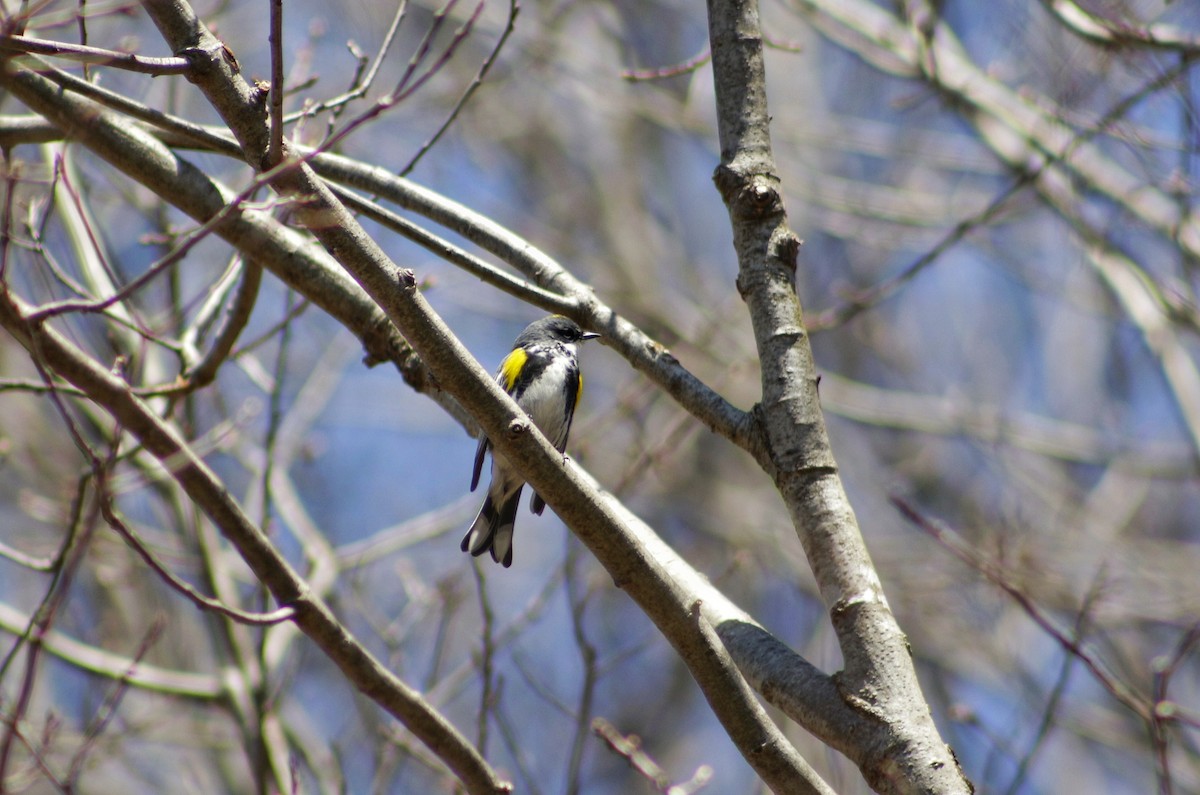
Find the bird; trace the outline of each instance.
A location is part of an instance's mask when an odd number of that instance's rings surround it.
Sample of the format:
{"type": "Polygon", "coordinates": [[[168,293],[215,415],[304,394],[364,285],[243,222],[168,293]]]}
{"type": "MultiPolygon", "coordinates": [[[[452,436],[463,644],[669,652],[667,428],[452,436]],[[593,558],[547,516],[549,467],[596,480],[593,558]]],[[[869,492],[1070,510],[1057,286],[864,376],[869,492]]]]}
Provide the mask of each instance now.
{"type": "MultiPolygon", "coordinates": [[[[497,370],[496,380],[559,452],[564,453],[575,410],[582,394],[583,380],[577,361],[577,344],[599,337],[597,333],[583,331],[576,322],[562,315],[549,315],[528,325],[516,339],[497,370]]],[[[461,550],[475,556],[490,552],[492,559],[507,568],[512,564],[515,519],[525,481],[503,456],[496,453],[485,433],[480,439],[475,456],[470,490],[474,493],[480,481],[485,454],[492,451],[491,478],[483,505],[461,542],[461,550]]],[[[541,516],[545,501],[535,492],[530,499],[530,511],[541,516]]]]}

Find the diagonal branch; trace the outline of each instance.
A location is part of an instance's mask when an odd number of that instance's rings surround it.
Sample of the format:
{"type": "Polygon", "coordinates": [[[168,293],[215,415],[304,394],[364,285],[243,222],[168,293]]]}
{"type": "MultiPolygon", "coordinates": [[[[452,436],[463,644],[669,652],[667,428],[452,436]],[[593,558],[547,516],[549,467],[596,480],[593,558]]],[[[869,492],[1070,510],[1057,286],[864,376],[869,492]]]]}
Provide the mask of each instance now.
{"type": "MultiPolygon", "coordinates": [[[[291,168],[279,170],[270,182],[279,193],[297,199],[296,216],[387,313],[444,388],[472,413],[497,450],[519,469],[529,483],[594,553],[620,586],[624,587],[678,651],[718,717],[752,767],[777,792],[825,792],[779,729],[769,720],[744,679],[737,673],[714,633],[695,618],[695,599],[688,599],[655,560],[648,560],[618,511],[572,468],[564,467],[562,458],[511,399],[469,354],[420,293],[414,272],[396,267],[306,163],[297,161],[291,168]]],[[[176,0],[147,0],[145,7],[173,50],[210,54],[195,81],[241,143],[248,163],[264,162],[263,113],[248,86],[220,55],[221,47],[185,4],[176,0]]]]}
{"type": "MultiPolygon", "coordinates": [[[[202,219],[224,206],[208,199],[210,193],[220,197],[232,194],[162,147],[158,141],[94,104],[23,74],[13,76],[12,83],[23,102],[55,119],[60,129],[74,130],[73,138],[191,215],[202,219]],[[59,106],[48,100],[57,96],[63,101],[59,106]]],[[[345,296],[346,307],[337,309],[345,280],[327,272],[328,261],[309,245],[300,243],[293,232],[245,210],[231,215],[215,230],[247,256],[252,256],[357,333],[369,328],[373,340],[401,339],[391,324],[373,325],[378,306],[368,301],[365,308],[353,292],[345,296]],[[260,224],[269,232],[260,237],[260,224]]],[[[727,629],[745,626],[769,638],[765,630],[725,598],[723,594],[658,538],[649,528],[612,499],[624,530],[614,537],[600,525],[592,534],[592,547],[630,545],[632,558],[644,569],[648,558],[658,581],[671,580],[670,594],[681,588],[684,595],[661,598],[662,591],[649,588],[635,599],[661,608],[658,621],[669,623],[661,614],[672,604],[678,616],[685,616],[689,605],[699,598],[705,615],[718,631],[739,666],[764,663],[761,646],[734,632],[725,637],[727,629]]],[[[696,415],[733,435],[751,438],[753,427],[747,418],[702,384],[699,394],[690,391],[697,382],[672,357],[625,320],[617,322],[633,331],[621,340],[632,347],[644,340],[639,355],[646,366],[656,371],[655,381],[669,381],[674,391],[689,395],[687,403],[711,406],[696,415]],[[743,416],[726,425],[730,412],[743,416]]],[[[846,710],[836,711],[826,695],[832,688],[830,680],[813,667],[812,676],[787,697],[788,703],[802,705],[791,714],[821,736],[821,726],[813,728],[804,716],[821,715],[826,722],[851,735],[858,717],[846,710]]],[[[484,233],[500,247],[529,252],[531,257],[545,257],[527,242],[473,212],[424,189],[385,174],[383,185],[414,190],[425,207],[455,219],[455,207],[461,208],[467,222],[485,221],[484,233]]],[[[787,651],[777,658],[793,661],[796,655],[776,641],[773,648],[787,651]]],[[[746,699],[736,688],[729,690],[728,698],[746,699]]],[[[422,383],[432,383],[421,364],[422,383]]],[[[439,395],[456,407],[456,400],[439,391],[439,395]]],[[[368,351],[379,350],[368,343],[368,351]]],[[[632,579],[622,574],[619,581],[632,579]]],[[[75,387],[63,385],[64,392],[75,387]]]]}
{"type": "Polygon", "coordinates": [[[84,391],[90,398],[105,409],[154,456],[164,463],[192,500],[212,519],[280,605],[294,610],[294,623],[317,644],[355,686],[399,720],[445,761],[474,793],[503,793],[511,790],[453,726],[415,691],[393,674],[353,637],[265,535],[249,518],[212,470],[200,459],[175,429],[157,416],[119,377],[104,369],[48,325],[27,323],[30,308],[8,291],[0,294],[0,325],[27,350],[36,350],[48,368],[84,391]]]}
{"type": "Polygon", "coordinates": [[[151,75],[172,75],[185,74],[192,68],[188,58],[178,57],[156,58],[78,44],[32,38],[21,35],[0,35],[0,50],[12,53],[23,53],[54,56],[86,64],[108,66],[151,75]]]}
{"type": "MultiPolygon", "coordinates": [[[[608,305],[586,284],[575,277],[567,268],[531,242],[471,208],[378,167],[368,166],[338,154],[322,153],[312,157],[313,170],[325,178],[376,195],[424,217],[463,237],[515,268],[540,287],[564,296],[576,305],[568,314],[585,326],[603,332],[603,343],[615,351],[710,429],[747,451],[763,466],[769,466],[759,428],[750,413],[737,408],[688,370],[664,347],[608,305]]],[[[532,300],[535,305],[550,311],[563,311],[560,303],[532,300]]]]}
{"type": "MultiPolygon", "coordinates": [[[[530,480],[658,626],[700,680],[711,705],[749,759],[781,791],[811,791],[820,784],[806,786],[802,763],[765,715],[743,679],[721,660],[727,650],[750,682],[817,736],[855,759],[864,754],[837,737],[866,737],[875,719],[839,699],[835,682],[774,639],[663,543],[652,531],[573,468],[564,470],[560,457],[546,449],[529,452],[541,442],[520,425],[510,426],[515,411],[431,311],[403,273],[383,259],[362,259],[358,239],[338,236],[331,228],[344,222],[323,188],[300,169],[279,179],[280,188],[305,201],[315,230],[398,322],[430,365],[430,371],[455,397],[436,393],[490,417],[484,427],[500,435],[499,446],[530,473],[530,480]],[[722,643],[717,643],[703,621],[713,626],[722,643]],[[702,621],[692,612],[699,600],[702,621]]],[[[348,182],[384,196],[454,229],[468,229],[466,236],[529,275],[537,283],[581,302],[580,317],[605,330],[613,346],[707,425],[749,451],[770,471],[760,427],[752,414],[739,411],[689,373],[668,352],[599,301],[563,267],[519,237],[462,206],[398,178],[329,154],[313,158],[318,167],[353,172],[348,182]]],[[[117,115],[25,72],[1,77],[26,104],[44,113],[81,143],[201,221],[223,208],[231,194],[117,115]]],[[[391,324],[372,325],[380,310],[368,300],[338,312],[319,282],[305,282],[310,270],[333,283],[334,296],[350,283],[319,250],[242,207],[214,228],[216,232],[287,281],[323,308],[356,331],[366,325],[382,336],[401,339],[391,324]]],[[[181,46],[186,52],[220,54],[220,47],[207,40],[202,47],[181,46]]],[[[237,108],[260,120],[266,109],[249,102],[237,108]]],[[[251,129],[238,135],[241,140],[258,140],[251,129]]],[[[238,89],[234,104],[254,95],[238,89]]]]}
{"type": "Polygon", "coordinates": [[[413,351],[375,303],[312,241],[262,212],[241,208],[232,212],[225,208],[235,195],[190,162],[174,154],[156,138],[128,123],[127,119],[87,99],[62,90],[55,83],[31,71],[14,69],[0,73],[0,85],[69,136],[200,223],[206,223],[223,213],[225,217],[213,225],[212,232],[267,269],[347,327],[362,341],[369,363],[392,362],[412,387],[438,401],[451,415],[463,421],[465,414],[434,385],[413,351]]]}

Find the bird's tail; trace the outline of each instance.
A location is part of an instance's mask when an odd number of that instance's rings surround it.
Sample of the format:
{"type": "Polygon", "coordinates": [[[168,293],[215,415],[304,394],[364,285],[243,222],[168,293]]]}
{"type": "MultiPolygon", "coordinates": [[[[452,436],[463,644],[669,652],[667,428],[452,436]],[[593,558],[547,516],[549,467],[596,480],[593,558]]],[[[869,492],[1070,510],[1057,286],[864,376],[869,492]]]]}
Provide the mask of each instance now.
{"type": "Polygon", "coordinates": [[[485,551],[490,551],[493,559],[507,568],[512,564],[512,541],[515,519],[522,489],[518,488],[516,492],[511,495],[497,508],[492,496],[488,494],[481,509],[461,543],[461,550],[476,556],[482,555],[485,551]]]}

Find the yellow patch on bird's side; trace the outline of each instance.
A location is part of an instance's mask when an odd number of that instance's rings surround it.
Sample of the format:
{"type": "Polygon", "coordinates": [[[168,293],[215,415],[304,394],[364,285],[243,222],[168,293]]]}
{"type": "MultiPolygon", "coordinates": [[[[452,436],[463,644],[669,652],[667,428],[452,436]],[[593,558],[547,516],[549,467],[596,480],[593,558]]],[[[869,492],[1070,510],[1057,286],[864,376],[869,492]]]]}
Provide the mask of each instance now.
{"type": "Polygon", "coordinates": [[[583,377],[581,372],[578,379],[577,390],[575,398],[575,407],[576,409],[581,398],[583,389],[583,377]]]}
{"type": "Polygon", "coordinates": [[[516,348],[506,356],[501,365],[500,371],[503,378],[503,386],[506,391],[511,392],[528,359],[528,355],[524,349],[520,348],[516,348]]]}

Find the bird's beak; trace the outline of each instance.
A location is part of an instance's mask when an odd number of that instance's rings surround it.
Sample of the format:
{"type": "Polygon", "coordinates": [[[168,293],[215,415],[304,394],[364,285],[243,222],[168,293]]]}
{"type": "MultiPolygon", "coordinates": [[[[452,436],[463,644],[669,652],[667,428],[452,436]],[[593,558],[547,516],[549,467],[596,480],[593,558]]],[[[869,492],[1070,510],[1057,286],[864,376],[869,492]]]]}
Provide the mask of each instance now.
{"type": "Polygon", "coordinates": [[[580,341],[582,342],[601,337],[600,333],[590,332],[585,332],[580,336],[580,341]]]}

